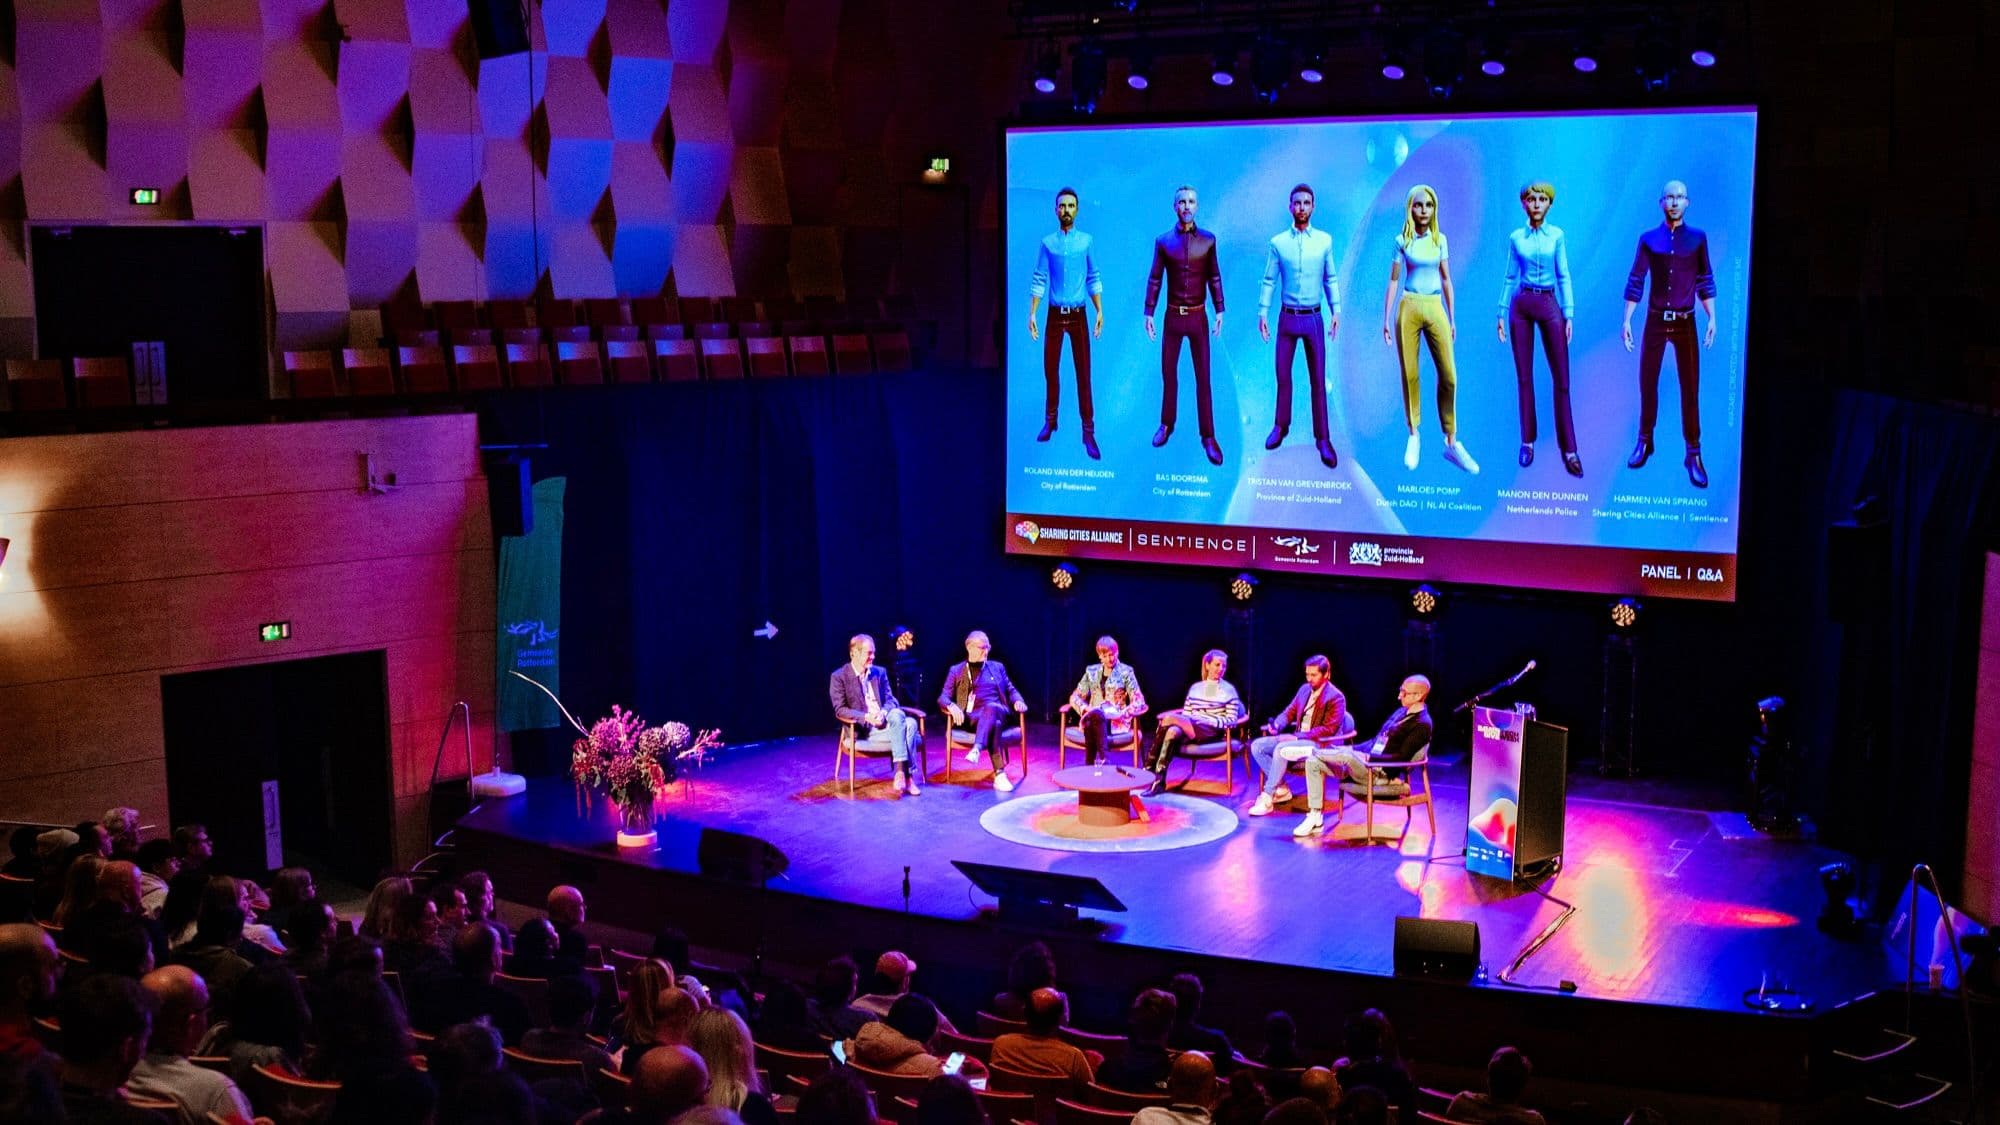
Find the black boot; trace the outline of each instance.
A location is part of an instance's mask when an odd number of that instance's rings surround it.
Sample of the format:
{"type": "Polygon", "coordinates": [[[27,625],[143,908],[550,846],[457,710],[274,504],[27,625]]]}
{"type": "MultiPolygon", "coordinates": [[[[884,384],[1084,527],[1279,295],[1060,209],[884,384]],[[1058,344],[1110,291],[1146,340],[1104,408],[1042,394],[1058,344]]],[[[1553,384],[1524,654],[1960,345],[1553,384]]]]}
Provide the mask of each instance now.
{"type": "Polygon", "coordinates": [[[1628,461],[1628,468],[1635,469],[1643,467],[1654,451],[1653,442],[1650,435],[1642,435],[1638,439],[1633,451],[1628,461]]]}
{"type": "Polygon", "coordinates": [[[1039,442],[1047,442],[1055,431],[1057,427],[1055,418],[1047,418],[1036,439],[1039,442]]]}

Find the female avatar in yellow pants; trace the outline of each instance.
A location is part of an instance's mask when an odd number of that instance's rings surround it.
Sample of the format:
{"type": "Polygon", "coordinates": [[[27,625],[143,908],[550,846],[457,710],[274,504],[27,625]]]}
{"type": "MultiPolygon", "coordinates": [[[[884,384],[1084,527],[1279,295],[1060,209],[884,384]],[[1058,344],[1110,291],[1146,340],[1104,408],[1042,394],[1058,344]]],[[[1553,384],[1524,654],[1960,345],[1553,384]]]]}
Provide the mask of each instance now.
{"type": "Polygon", "coordinates": [[[1406,469],[1415,469],[1419,455],[1420,390],[1418,344],[1420,337],[1428,347],[1438,376],[1438,411],[1444,437],[1443,458],[1467,472],[1477,474],[1479,466],[1456,436],[1455,302],[1448,266],[1448,247],[1437,221],[1438,202],[1433,188],[1419,184],[1407,194],[1405,225],[1396,245],[1385,302],[1383,332],[1384,343],[1399,348],[1408,434],[1404,459],[1406,469]]]}

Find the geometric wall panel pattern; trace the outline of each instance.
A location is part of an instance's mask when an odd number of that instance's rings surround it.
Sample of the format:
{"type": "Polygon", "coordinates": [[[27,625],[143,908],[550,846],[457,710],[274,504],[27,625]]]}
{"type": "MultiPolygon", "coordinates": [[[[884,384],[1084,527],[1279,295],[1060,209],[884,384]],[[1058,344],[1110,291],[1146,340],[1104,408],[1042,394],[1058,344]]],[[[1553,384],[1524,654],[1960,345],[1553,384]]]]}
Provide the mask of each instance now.
{"type": "MultiPolygon", "coordinates": [[[[0,58],[0,222],[15,228],[0,244],[0,322],[32,316],[22,223],[175,221],[263,223],[279,348],[342,343],[349,313],[412,292],[422,300],[659,295],[870,296],[896,285],[897,193],[912,180],[920,153],[946,150],[965,163],[986,164],[996,106],[970,105],[991,97],[959,89],[941,101],[924,93],[942,51],[970,51],[968,71],[990,65],[996,5],[981,5],[955,43],[899,46],[897,32],[936,14],[914,0],[553,0],[529,5],[534,56],[478,60],[464,0],[15,0],[13,59],[0,58]],[[160,207],[130,205],[136,187],[160,189],[160,207]],[[867,247],[858,271],[845,258],[856,245],[867,247]]],[[[18,332],[0,331],[0,351],[17,349],[18,332]]]]}

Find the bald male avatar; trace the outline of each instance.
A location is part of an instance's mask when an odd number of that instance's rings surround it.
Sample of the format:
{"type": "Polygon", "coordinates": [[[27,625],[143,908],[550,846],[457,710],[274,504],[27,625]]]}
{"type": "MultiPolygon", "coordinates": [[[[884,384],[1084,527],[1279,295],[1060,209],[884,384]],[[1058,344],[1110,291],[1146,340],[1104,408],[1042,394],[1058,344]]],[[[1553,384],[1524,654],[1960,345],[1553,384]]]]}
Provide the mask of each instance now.
{"type": "Polygon", "coordinates": [[[1165,446],[1176,426],[1178,405],[1178,367],[1182,341],[1188,342],[1195,379],[1199,430],[1204,454],[1213,465],[1222,465],[1223,455],[1216,438],[1210,370],[1210,334],[1221,332],[1224,308],[1216,235],[1195,225],[1199,197],[1192,186],[1183,185],[1174,194],[1175,227],[1156,238],[1145,303],[1145,326],[1149,339],[1161,339],[1163,393],[1160,425],[1151,443],[1156,447],[1165,446]],[[1156,332],[1155,309],[1164,289],[1166,300],[1165,337],[1156,332]],[[1215,313],[1212,329],[1205,316],[1205,301],[1213,302],[1215,313]]]}

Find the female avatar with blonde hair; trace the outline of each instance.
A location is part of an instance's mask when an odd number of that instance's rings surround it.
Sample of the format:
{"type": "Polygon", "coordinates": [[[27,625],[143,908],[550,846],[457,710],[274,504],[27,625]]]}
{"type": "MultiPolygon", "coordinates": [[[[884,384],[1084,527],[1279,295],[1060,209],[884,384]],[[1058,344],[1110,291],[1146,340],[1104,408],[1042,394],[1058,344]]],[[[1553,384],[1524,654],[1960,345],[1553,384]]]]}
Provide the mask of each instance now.
{"type": "Polygon", "coordinates": [[[1519,199],[1528,222],[1511,233],[1497,325],[1498,341],[1507,344],[1512,330],[1512,354],[1518,382],[1521,440],[1519,463],[1524,468],[1533,464],[1537,427],[1533,366],[1533,337],[1538,328],[1551,375],[1557,439],[1566,472],[1575,477],[1583,476],[1572,415],[1568,346],[1573,332],[1574,298],[1564,233],[1545,219],[1557,196],[1554,185],[1539,179],[1522,186],[1519,199]]]}
{"type": "Polygon", "coordinates": [[[1417,348],[1420,337],[1427,345],[1438,375],[1437,405],[1444,438],[1443,458],[1469,473],[1476,474],[1479,466],[1456,435],[1455,301],[1448,266],[1448,247],[1438,223],[1438,199],[1432,187],[1420,184],[1411,189],[1406,200],[1406,221],[1397,240],[1385,300],[1383,342],[1396,346],[1400,355],[1408,437],[1404,458],[1406,469],[1415,469],[1419,453],[1420,392],[1417,348]]]}

